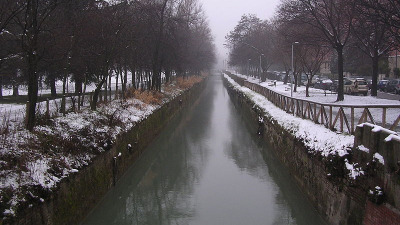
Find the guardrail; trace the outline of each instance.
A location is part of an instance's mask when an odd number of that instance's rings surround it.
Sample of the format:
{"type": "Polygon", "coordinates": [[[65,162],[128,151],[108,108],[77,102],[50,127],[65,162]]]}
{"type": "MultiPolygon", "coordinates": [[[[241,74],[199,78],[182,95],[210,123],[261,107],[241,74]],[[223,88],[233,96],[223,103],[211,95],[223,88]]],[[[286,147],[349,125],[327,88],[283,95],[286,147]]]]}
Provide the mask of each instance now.
{"type": "Polygon", "coordinates": [[[277,107],[291,114],[301,118],[310,120],[317,124],[322,124],[326,127],[334,131],[346,132],[354,135],[356,125],[368,122],[387,128],[394,131],[400,129],[399,125],[400,119],[400,105],[353,105],[353,106],[338,104],[330,104],[311,101],[290,97],[276,92],[266,87],[261,86],[257,84],[249,82],[242,78],[229,74],[228,75],[235,80],[240,80],[239,84],[243,83],[244,86],[264,96],[277,107]],[[397,119],[391,122],[387,120],[387,110],[396,110],[398,114],[397,119]]]}

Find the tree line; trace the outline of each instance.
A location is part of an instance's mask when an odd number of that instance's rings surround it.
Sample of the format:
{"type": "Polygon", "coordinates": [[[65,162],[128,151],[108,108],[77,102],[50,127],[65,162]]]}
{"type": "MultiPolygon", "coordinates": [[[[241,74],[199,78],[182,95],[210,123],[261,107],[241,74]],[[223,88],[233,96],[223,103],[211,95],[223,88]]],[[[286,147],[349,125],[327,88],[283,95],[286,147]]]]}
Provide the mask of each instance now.
{"type": "Polygon", "coordinates": [[[144,79],[148,80],[146,89],[161,91],[161,75],[168,81],[172,75],[183,76],[188,73],[197,74],[211,67],[215,59],[213,40],[207,21],[201,6],[196,0],[41,0],[1,0],[0,5],[0,73],[1,77],[0,92],[1,98],[3,86],[28,85],[28,102],[27,129],[32,130],[35,123],[35,112],[38,99],[38,88],[43,82],[50,87],[52,96],[56,97],[56,81],[63,81],[63,94],[65,94],[68,79],[74,81],[76,94],[85,92],[86,85],[94,83],[95,87],[91,108],[95,111],[101,88],[114,77],[120,80],[123,95],[127,88],[128,76],[132,76],[132,87],[138,86],[134,83],[144,79]]]}
{"type": "Polygon", "coordinates": [[[244,15],[234,29],[226,37],[226,43],[230,50],[229,63],[233,66],[238,66],[244,70],[254,69],[259,75],[273,64],[278,64],[285,70],[287,75],[293,72],[295,85],[299,82],[301,73],[306,74],[308,81],[306,87],[308,97],[308,88],[314,75],[319,72],[321,64],[333,57],[336,68],[332,69],[338,74],[338,90],[337,101],[344,101],[344,69],[353,70],[349,67],[355,67],[354,62],[358,62],[363,58],[367,58],[371,67],[372,82],[371,95],[376,97],[378,76],[382,59],[387,58],[389,53],[400,46],[400,1],[394,0],[377,1],[373,0],[282,0],[273,19],[263,21],[252,15],[244,15]]]}

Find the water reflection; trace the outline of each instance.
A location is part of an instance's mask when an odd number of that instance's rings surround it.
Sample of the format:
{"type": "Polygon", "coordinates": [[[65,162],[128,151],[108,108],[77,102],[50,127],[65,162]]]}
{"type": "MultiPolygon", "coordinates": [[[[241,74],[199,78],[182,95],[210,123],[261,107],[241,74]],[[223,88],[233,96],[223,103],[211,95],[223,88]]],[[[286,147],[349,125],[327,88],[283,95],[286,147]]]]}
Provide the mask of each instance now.
{"type": "Polygon", "coordinates": [[[289,179],[290,177],[268,151],[261,151],[267,147],[258,142],[252,122],[246,120],[233,106],[219,76],[213,76],[207,83],[207,87],[199,100],[189,109],[177,116],[149,148],[143,156],[125,175],[86,219],[83,224],[272,224],[322,224],[323,222],[289,179]]]}

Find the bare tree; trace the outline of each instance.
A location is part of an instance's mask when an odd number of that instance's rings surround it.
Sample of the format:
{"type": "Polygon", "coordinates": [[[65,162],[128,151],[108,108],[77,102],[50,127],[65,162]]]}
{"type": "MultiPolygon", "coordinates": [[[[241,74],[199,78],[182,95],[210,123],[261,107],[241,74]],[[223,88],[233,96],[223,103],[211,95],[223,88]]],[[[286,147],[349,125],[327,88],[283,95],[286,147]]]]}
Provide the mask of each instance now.
{"type": "Polygon", "coordinates": [[[23,5],[23,11],[13,18],[13,22],[20,28],[20,32],[16,35],[20,41],[26,63],[28,82],[28,102],[29,100],[26,125],[28,130],[33,130],[35,123],[35,118],[38,89],[38,80],[39,76],[38,71],[38,66],[42,56],[44,48],[40,48],[40,42],[43,34],[48,31],[48,28],[45,29],[46,23],[54,10],[61,1],[55,0],[43,1],[35,0],[22,0],[18,3],[23,5]]]}
{"type": "Polygon", "coordinates": [[[317,74],[320,70],[322,64],[331,53],[331,49],[325,46],[316,44],[312,44],[308,44],[302,45],[302,47],[300,51],[300,61],[302,68],[303,72],[305,73],[307,77],[306,92],[306,97],[309,97],[309,88],[311,84],[313,78],[315,74],[317,74]]]}
{"type": "MultiPolygon", "coordinates": [[[[379,71],[379,61],[395,44],[392,37],[391,28],[389,24],[377,19],[376,16],[370,16],[375,13],[375,9],[370,8],[365,6],[361,0],[357,6],[356,15],[353,23],[352,30],[354,35],[358,41],[354,44],[363,51],[372,61],[372,81],[371,96],[377,96],[377,83],[379,71]]],[[[379,1],[374,1],[369,3],[377,8],[380,4],[379,1]]]]}
{"type": "Polygon", "coordinates": [[[355,0],[287,0],[281,4],[279,11],[281,15],[280,17],[293,24],[302,25],[306,24],[316,29],[318,34],[322,34],[318,37],[314,35],[314,38],[319,38],[331,46],[336,50],[338,57],[338,80],[339,80],[337,101],[341,101],[344,100],[343,86],[343,51],[351,35],[351,29],[354,17],[355,9],[355,0]]]}

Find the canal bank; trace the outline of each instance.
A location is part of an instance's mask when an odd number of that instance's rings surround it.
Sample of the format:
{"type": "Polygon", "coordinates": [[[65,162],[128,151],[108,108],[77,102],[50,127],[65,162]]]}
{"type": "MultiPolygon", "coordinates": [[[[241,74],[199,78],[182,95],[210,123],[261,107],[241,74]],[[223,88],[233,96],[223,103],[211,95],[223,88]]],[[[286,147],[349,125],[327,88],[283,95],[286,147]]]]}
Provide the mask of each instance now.
{"type": "Polygon", "coordinates": [[[35,199],[31,200],[27,199],[27,204],[19,209],[17,217],[1,221],[0,224],[77,224],[101,199],[107,191],[113,187],[118,180],[124,173],[142,154],[144,150],[156,137],[162,129],[175,114],[186,107],[195,104],[204,87],[204,79],[202,82],[195,84],[190,88],[166,102],[145,119],[137,123],[129,130],[118,135],[116,141],[110,144],[111,148],[103,153],[95,157],[90,164],[82,168],[77,172],[65,178],[49,193],[44,193],[40,201],[35,199]]]}
{"type": "Polygon", "coordinates": [[[399,158],[400,142],[397,135],[380,127],[368,124],[357,127],[356,135],[352,137],[355,146],[350,149],[346,149],[347,144],[341,147],[342,141],[342,135],[333,133],[333,140],[337,140],[337,144],[328,141],[324,143],[325,148],[319,149],[324,138],[329,131],[324,131],[322,126],[315,125],[301,119],[285,113],[270,103],[261,95],[242,86],[244,79],[231,75],[225,77],[225,84],[228,88],[229,92],[237,106],[246,109],[253,119],[259,122],[259,131],[264,140],[272,146],[278,158],[288,169],[302,190],[318,209],[321,214],[332,224],[399,224],[400,218],[398,209],[398,173],[398,169],[395,165],[399,158]],[[310,135],[298,135],[304,132],[310,135]],[[317,136],[313,136],[317,131],[317,136]],[[310,137],[312,142],[310,146],[310,137]]]}
{"type": "Polygon", "coordinates": [[[320,225],[325,223],[301,192],[293,180],[271,151],[262,151],[271,148],[257,136],[257,122],[253,120],[240,109],[234,106],[220,76],[210,76],[203,92],[196,105],[184,109],[169,123],[154,142],[148,147],[143,155],[126,173],[95,209],[84,220],[83,225],[96,224],[223,224],[237,225],[250,224],[289,224],[320,225]]]}

